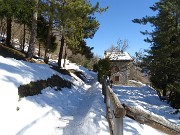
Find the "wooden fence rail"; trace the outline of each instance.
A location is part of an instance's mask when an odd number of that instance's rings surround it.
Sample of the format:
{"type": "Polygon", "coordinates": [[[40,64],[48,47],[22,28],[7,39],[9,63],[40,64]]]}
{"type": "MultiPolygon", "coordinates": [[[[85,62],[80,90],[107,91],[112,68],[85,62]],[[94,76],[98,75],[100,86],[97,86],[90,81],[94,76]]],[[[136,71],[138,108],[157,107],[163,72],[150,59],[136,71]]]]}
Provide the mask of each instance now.
{"type": "Polygon", "coordinates": [[[102,93],[104,96],[104,101],[106,104],[106,116],[109,123],[110,131],[111,135],[123,135],[123,117],[125,116],[126,112],[124,108],[121,104],[118,98],[114,92],[113,94],[113,92],[109,85],[107,80],[105,79],[103,80],[102,89],[102,93]]]}
{"type": "Polygon", "coordinates": [[[108,81],[105,78],[102,83],[102,93],[104,96],[104,101],[106,104],[106,116],[109,123],[110,130],[110,134],[113,135],[123,135],[123,118],[126,114],[127,117],[129,117],[142,124],[144,124],[148,125],[165,133],[173,135],[180,135],[180,126],[172,123],[169,121],[157,116],[152,115],[149,113],[142,110],[138,108],[126,105],[124,103],[122,106],[118,98],[114,92],[112,90],[109,85],[108,81]]]}

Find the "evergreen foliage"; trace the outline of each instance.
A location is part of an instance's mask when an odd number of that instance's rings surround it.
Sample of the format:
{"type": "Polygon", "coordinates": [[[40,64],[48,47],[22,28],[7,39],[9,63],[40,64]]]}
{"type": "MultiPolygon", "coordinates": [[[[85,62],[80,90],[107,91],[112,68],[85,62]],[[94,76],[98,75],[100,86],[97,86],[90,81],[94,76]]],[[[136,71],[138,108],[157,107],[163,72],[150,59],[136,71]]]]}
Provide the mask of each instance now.
{"type": "Polygon", "coordinates": [[[179,100],[180,94],[180,43],[180,1],[178,0],[159,0],[161,1],[155,3],[152,7],[150,7],[152,10],[157,12],[157,16],[148,16],[144,17],[141,19],[134,19],[133,22],[145,25],[149,22],[154,28],[155,29],[151,32],[146,31],[141,33],[148,36],[145,40],[147,42],[151,43],[151,48],[152,49],[148,50],[148,55],[144,58],[146,65],[150,71],[151,78],[150,79],[152,83],[153,86],[158,90],[159,94],[165,96],[169,96],[169,101],[173,107],[178,108],[180,108],[180,104],[179,100]]]}
{"type": "Polygon", "coordinates": [[[47,21],[41,14],[38,18],[37,27],[37,39],[40,40],[38,41],[42,43],[45,49],[47,49],[47,53],[51,53],[55,51],[56,50],[58,45],[57,41],[56,36],[51,33],[49,34],[51,35],[48,35],[49,33],[48,34],[49,26],[47,21]],[[49,36],[50,40],[49,38],[49,41],[47,41],[47,37],[49,36]],[[47,46],[47,42],[50,42],[48,44],[47,46]]]}
{"type": "Polygon", "coordinates": [[[88,60],[92,58],[93,58],[93,54],[92,51],[94,48],[95,47],[91,47],[87,46],[86,42],[84,40],[80,41],[79,45],[77,46],[78,47],[73,49],[72,47],[72,51],[74,54],[78,54],[79,53],[85,56],[88,60]]]}
{"type": "Polygon", "coordinates": [[[12,21],[15,20],[19,23],[22,24],[26,24],[29,28],[30,26],[32,14],[34,3],[33,1],[25,0],[11,1],[13,0],[3,0],[1,1],[0,2],[0,18],[2,18],[6,19],[7,26],[6,31],[7,29],[6,36],[7,36],[6,40],[6,44],[9,46],[11,46],[11,35],[12,21]]]}
{"type": "Polygon", "coordinates": [[[24,52],[24,45],[26,41],[26,27],[31,33],[27,55],[27,57],[31,59],[34,56],[35,42],[36,38],[39,42],[39,46],[43,44],[45,51],[45,58],[48,53],[52,52],[56,49],[57,45],[55,39],[55,35],[60,37],[61,41],[60,42],[59,61],[58,64],[61,65],[60,63],[63,56],[63,51],[65,45],[77,54],[79,53],[83,55],[87,58],[86,65],[88,65],[88,61],[93,57],[93,53],[91,52],[93,48],[86,45],[85,39],[89,38],[93,38],[94,35],[98,29],[100,24],[94,16],[95,13],[100,13],[104,12],[108,8],[100,8],[98,3],[92,5],[90,1],[79,0],[73,1],[75,0],[59,0],[61,1],[53,0],[32,0],[34,1],[24,0],[15,1],[9,0],[2,0],[0,3],[0,19],[6,19],[7,28],[7,32],[6,44],[10,46],[11,44],[11,34],[12,20],[22,25],[24,30],[20,40],[21,40],[21,48],[24,52]]]}
{"type": "Polygon", "coordinates": [[[102,82],[103,77],[105,77],[110,76],[111,72],[110,74],[111,67],[110,69],[110,60],[108,59],[101,59],[100,61],[99,59],[98,65],[98,69],[97,67],[98,73],[98,80],[101,84],[102,82]]]}
{"type": "Polygon", "coordinates": [[[5,18],[6,20],[6,25],[7,23],[6,28],[6,37],[7,35],[6,39],[6,43],[10,48],[11,46],[11,34],[12,22],[12,18],[14,17],[16,9],[17,9],[17,5],[15,1],[7,0],[4,0],[0,1],[0,12],[1,18],[5,18]]]}
{"type": "Polygon", "coordinates": [[[63,52],[64,44],[68,45],[71,48],[76,48],[80,45],[79,43],[85,38],[92,38],[99,27],[99,23],[94,16],[94,13],[98,12],[99,14],[107,9],[99,8],[99,3],[97,3],[94,7],[89,1],[79,0],[75,0],[77,1],[71,0],[67,0],[65,1],[64,1],[57,3],[57,10],[59,14],[57,16],[56,25],[58,28],[60,32],[61,38],[61,45],[59,54],[59,58],[58,65],[61,66],[61,60],[63,56],[62,54],[63,52]]]}
{"type": "Polygon", "coordinates": [[[47,22],[44,17],[40,15],[39,17],[38,15],[37,28],[37,38],[39,41],[40,42],[44,44],[46,44],[46,38],[48,33],[47,29],[48,31],[48,26],[47,22]]]}

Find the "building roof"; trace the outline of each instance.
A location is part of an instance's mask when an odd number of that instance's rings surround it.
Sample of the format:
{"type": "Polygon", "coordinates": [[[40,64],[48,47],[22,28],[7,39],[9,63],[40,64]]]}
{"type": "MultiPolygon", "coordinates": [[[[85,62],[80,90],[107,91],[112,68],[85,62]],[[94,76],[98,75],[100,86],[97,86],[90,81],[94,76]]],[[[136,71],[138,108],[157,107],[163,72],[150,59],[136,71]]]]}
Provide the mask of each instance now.
{"type": "Polygon", "coordinates": [[[112,52],[108,51],[105,51],[104,56],[104,58],[109,58],[111,60],[126,61],[133,61],[133,59],[128,52],[116,51],[112,52]]]}

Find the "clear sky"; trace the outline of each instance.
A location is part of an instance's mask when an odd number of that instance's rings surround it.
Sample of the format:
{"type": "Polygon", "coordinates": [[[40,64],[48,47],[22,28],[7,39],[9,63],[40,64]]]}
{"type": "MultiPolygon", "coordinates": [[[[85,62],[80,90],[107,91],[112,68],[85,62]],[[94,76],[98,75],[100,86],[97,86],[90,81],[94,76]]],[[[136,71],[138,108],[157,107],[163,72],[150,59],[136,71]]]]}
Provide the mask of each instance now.
{"type": "Polygon", "coordinates": [[[140,31],[148,30],[152,30],[152,28],[149,24],[149,26],[140,25],[132,22],[132,19],[145,17],[146,15],[150,16],[155,14],[149,7],[153,5],[154,3],[158,1],[159,0],[91,0],[92,3],[99,1],[101,7],[104,7],[109,6],[109,8],[107,11],[100,15],[96,15],[97,20],[100,22],[100,27],[96,33],[93,39],[88,39],[87,41],[87,45],[91,47],[94,47],[93,52],[99,56],[103,56],[105,50],[107,50],[112,44],[116,45],[119,38],[120,39],[122,40],[127,39],[128,41],[129,46],[126,51],[133,55],[141,49],[146,49],[150,47],[150,44],[144,42],[145,36],[140,33],[140,31]]]}

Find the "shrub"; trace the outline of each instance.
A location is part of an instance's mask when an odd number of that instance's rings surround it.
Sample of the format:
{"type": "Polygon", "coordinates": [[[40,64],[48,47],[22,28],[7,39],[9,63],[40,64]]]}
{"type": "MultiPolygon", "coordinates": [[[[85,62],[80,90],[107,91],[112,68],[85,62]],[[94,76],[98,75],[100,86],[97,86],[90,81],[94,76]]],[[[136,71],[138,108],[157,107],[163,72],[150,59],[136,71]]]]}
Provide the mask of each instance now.
{"type": "Polygon", "coordinates": [[[169,91],[170,89],[170,93],[168,101],[170,102],[171,106],[177,109],[180,109],[180,97],[179,99],[180,95],[180,83],[178,82],[174,82],[173,84],[169,84],[167,88],[169,91]]]}
{"type": "Polygon", "coordinates": [[[106,76],[110,76],[111,73],[110,72],[111,68],[110,70],[110,63],[109,59],[101,59],[100,61],[99,59],[98,66],[98,80],[101,84],[102,82],[102,80],[103,76],[108,77],[106,76]]]}
{"type": "Polygon", "coordinates": [[[47,87],[53,87],[57,86],[59,88],[55,90],[61,90],[61,88],[68,87],[66,88],[71,88],[72,83],[66,80],[64,80],[57,75],[53,75],[52,77],[47,79],[48,80],[39,80],[35,82],[30,82],[30,83],[26,85],[22,85],[18,87],[18,94],[20,98],[28,96],[31,96],[41,94],[41,90],[42,90],[47,87]]]}

